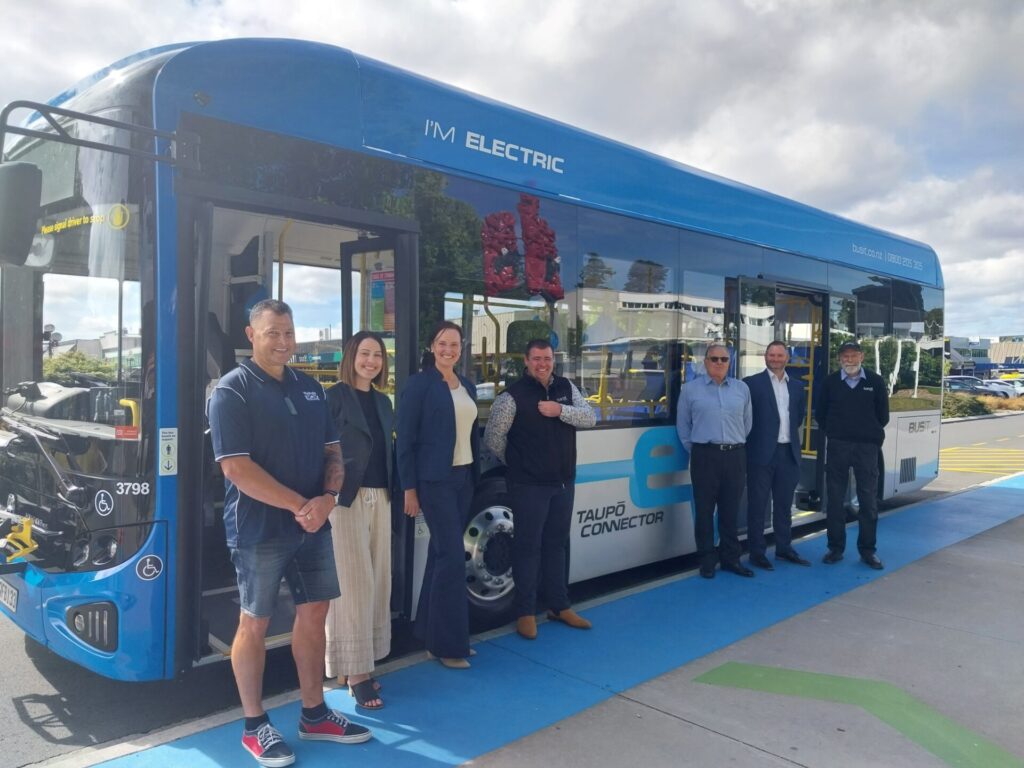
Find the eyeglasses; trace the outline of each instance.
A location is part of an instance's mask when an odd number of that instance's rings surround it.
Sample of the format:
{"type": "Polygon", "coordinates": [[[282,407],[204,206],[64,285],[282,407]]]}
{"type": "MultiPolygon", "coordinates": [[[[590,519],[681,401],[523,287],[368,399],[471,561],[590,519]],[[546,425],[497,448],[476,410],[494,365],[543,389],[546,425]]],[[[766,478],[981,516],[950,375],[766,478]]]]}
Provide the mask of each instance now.
{"type": "Polygon", "coordinates": [[[716,363],[728,363],[731,359],[727,356],[720,357],[716,356],[708,356],[705,360],[716,363]]]}

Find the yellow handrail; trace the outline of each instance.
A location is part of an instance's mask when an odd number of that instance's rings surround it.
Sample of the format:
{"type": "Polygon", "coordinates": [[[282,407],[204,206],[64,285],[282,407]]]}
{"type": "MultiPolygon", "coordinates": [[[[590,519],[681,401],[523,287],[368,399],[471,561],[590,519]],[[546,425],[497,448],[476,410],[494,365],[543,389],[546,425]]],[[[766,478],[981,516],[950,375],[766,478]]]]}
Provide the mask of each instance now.
{"type": "Polygon", "coordinates": [[[133,398],[123,398],[119,400],[119,404],[123,407],[128,408],[131,414],[131,426],[136,427],[140,427],[140,404],[138,400],[133,398]]]}

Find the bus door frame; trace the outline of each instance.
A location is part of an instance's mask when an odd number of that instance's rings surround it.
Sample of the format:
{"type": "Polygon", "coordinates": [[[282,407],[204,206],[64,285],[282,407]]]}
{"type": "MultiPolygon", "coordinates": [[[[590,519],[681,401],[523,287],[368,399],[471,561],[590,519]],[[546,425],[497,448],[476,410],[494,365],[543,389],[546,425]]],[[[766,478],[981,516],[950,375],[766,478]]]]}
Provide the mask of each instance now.
{"type": "MultiPolygon", "coordinates": [[[[822,369],[815,361],[810,371],[811,379],[808,394],[810,416],[804,416],[813,420],[813,407],[818,377],[828,373],[829,327],[831,303],[829,298],[834,295],[826,286],[815,284],[800,284],[780,276],[769,275],[741,276],[726,279],[726,303],[727,341],[733,345],[735,354],[730,374],[740,376],[740,358],[743,353],[745,339],[743,329],[750,326],[740,322],[740,312],[743,306],[744,287],[751,286],[772,289],[772,340],[779,339],[779,322],[778,299],[780,292],[788,295],[805,296],[809,304],[820,303],[821,317],[821,350],[825,358],[822,369]]],[[[819,428],[810,449],[815,452],[813,459],[814,466],[806,471],[801,465],[801,479],[794,502],[801,509],[819,510],[824,480],[824,462],[820,460],[823,456],[822,432],[819,428]]],[[[853,297],[841,296],[846,300],[853,297]]]]}
{"type": "MultiPolygon", "coordinates": [[[[819,345],[815,345],[815,357],[810,360],[808,370],[810,377],[807,389],[808,402],[801,431],[810,430],[814,419],[813,410],[817,388],[822,377],[828,374],[829,291],[823,286],[797,284],[780,279],[776,281],[776,309],[779,305],[778,298],[780,293],[804,297],[810,305],[817,306],[820,312],[819,345]]],[[[824,476],[823,471],[824,464],[821,460],[824,455],[820,429],[816,429],[809,446],[801,445],[801,453],[805,460],[809,458],[805,451],[805,447],[813,452],[813,469],[805,473],[801,467],[801,483],[804,493],[802,499],[799,489],[795,503],[801,508],[817,510],[820,505],[821,491],[824,476]],[[807,483],[808,475],[811,481],[807,483]]],[[[780,321],[778,310],[776,310],[775,322],[777,338],[780,321]]]]}
{"type": "MultiPolygon", "coordinates": [[[[852,317],[850,321],[852,328],[850,339],[857,341],[857,299],[855,295],[836,291],[825,291],[825,306],[823,310],[823,323],[824,367],[822,378],[832,373],[832,353],[833,345],[837,346],[847,339],[839,339],[833,340],[833,302],[838,301],[850,302],[852,309],[852,317]]],[[[824,429],[819,425],[814,448],[817,454],[814,495],[811,500],[824,514],[825,510],[820,504],[825,497],[825,460],[826,445],[824,429]]]]}
{"type": "MultiPolygon", "coordinates": [[[[342,325],[342,339],[345,344],[354,334],[351,302],[353,295],[352,264],[354,256],[385,250],[392,250],[394,254],[396,281],[395,379],[396,411],[398,407],[397,394],[404,389],[404,383],[419,370],[418,339],[418,270],[407,270],[405,281],[412,284],[412,292],[400,293],[397,281],[402,272],[398,267],[401,253],[418,253],[417,237],[416,233],[396,233],[370,239],[340,244],[341,293],[344,298],[342,325]],[[403,319],[403,311],[408,317],[403,319]]],[[[393,491],[391,503],[392,545],[392,577],[391,612],[410,618],[413,614],[415,538],[415,521],[404,515],[404,495],[393,491]]]]}
{"type": "MultiPolygon", "coordinates": [[[[396,273],[396,386],[400,389],[407,378],[417,371],[418,269],[418,247],[419,225],[415,220],[374,212],[310,202],[281,195],[253,191],[195,179],[177,179],[179,257],[177,263],[178,324],[177,328],[179,433],[177,535],[174,632],[174,665],[179,673],[218,655],[208,647],[208,631],[202,615],[202,520],[205,465],[213,458],[207,454],[205,435],[205,379],[208,336],[206,318],[210,293],[210,270],[214,210],[219,208],[292,218],[301,221],[376,231],[394,238],[396,273]]],[[[412,547],[411,525],[400,531],[400,541],[411,554],[412,547]]]]}
{"type": "MultiPolygon", "coordinates": [[[[730,366],[729,375],[742,379],[746,374],[740,368],[746,337],[743,333],[743,329],[748,326],[741,322],[741,311],[744,305],[743,300],[744,287],[751,286],[757,288],[770,288],[772,292],[772,314],[773,319],[772,340],[774,337],[775,292],[777,288],[777,282],[760,276],[756,277],[741,275],[734,278],[726,278],[725,285],[726,340],[733,348],[733,360],[730,366]]],[[[754,373],[760,372],[760,368],[754,373]]]]}

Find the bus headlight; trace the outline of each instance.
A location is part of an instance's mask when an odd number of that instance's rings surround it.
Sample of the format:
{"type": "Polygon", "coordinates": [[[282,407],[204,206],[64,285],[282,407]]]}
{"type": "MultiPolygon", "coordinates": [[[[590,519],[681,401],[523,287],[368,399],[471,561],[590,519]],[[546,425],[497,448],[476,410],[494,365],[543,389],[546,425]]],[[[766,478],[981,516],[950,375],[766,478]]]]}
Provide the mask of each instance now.
{"type": "Polygon", "coordinates": [[[102,567],[109,565],[115,560],[118,550],[118,542],[113,536],[107,535],[101,535],[95,540],[91,562],[93,566],[102,567]]]}
{"type": "Polygon", "coordinates": [[[87,561],[91,550],[89,545],[89,541],[80,539],[75,542],[72,551],[72,563],[75,568],[79,568],[85,565],[87,561]]]}

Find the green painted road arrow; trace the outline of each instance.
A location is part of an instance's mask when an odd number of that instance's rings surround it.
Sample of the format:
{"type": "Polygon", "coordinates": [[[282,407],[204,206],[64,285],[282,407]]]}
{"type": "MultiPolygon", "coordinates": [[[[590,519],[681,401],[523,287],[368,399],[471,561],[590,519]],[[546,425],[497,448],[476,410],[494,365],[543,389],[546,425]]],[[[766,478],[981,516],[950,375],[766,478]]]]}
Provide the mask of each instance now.
{"type": "Polygon", "coordinates": [[[696,682],[859,706],[950,765],[960,768],[1023,768],[1024,761],[970,730],[949,719],[894,685],[884,682],[732,662],[728,662],[696,678],[696,682]]]}

